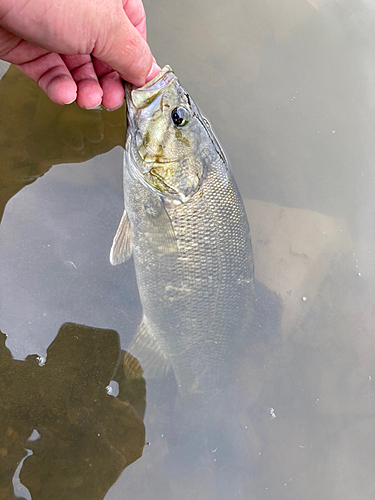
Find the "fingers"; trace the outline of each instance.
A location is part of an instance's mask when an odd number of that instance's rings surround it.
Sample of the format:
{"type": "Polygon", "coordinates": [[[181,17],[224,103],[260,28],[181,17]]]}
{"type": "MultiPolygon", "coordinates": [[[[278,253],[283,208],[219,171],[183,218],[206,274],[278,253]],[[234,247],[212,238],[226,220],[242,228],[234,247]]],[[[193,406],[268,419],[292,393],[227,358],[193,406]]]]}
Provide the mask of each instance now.
{"type": "Polygon", "coordinates": [[[77,86],[65,64],[59,54],[49,52],[22,39],[16,46],[3,56],[4,59],[14,64],[27,76],[37,83],[46,93],[51,100],[59,104],[66,104],[75,100],[77,93],[77,86]]]}
{"type": "Polygon", "coordinates": [[[90,55],[66,55],[60,56],[22,40],[14,47],[1,57],[14,64],[27,76],[37,83],[53,102],[60,104],[68,104],[76,99],[79,107],[91,109],[102,103],[109,110],[116,109],[122,105],[124,97],[124,89],[122,81],[118,74],[102,62],[93,60],[90,55]]]}
{"type": "Polygon", "coordinates": [[[109,110],[113,110],[122,106],[125,94],[124,89],[123,81],[118,73],[111,68],[106,64],[94,58],[93,61],[94,67],[99,79],[103,92],[102,105],[109,110]]]}
{"type": "Polygon", "coordinates": [[[20,39],[18,36],[10,32],[1,26],[0,27],[0,57],[2,58],[19,43],[20,39]]]}
{"type": "Polygon", "coordinates": [[[117,17],[115,24],[106,37],[98,38],[92,55],[118,72],[123,79],[137,86],[142,86],[146,83],[147,77],[152,67],[153,59],[151,52],[147,44],[140,34],[128,18],[124,11],[121,11],[117,17]]]}
{"type": "MultiPolygon", "coordinates": [[[[38,81],[38,84],[45,92],[52,101],[58,104],[71,104],[76,98],[77,92],[77,88],[75,83],[68,72],[66,72],[64,66],[60,66],[53,69],[49,69],[45,76],[38,81]]],[[[51,57],[56,55],[51,53],[51,57]]]]}
{"type": "MultiPolygon", "coordinates": [[[[0,57],[18,66],[21,71],[37,83],[44,90],[51,100],[59,104],[69,103],[76,99],[78,106],[90,109],[101,103],[109,110],[121,107],[124,97],[123,79],[141,87],[161,70],[152,56],[146,41],[146,20],[144,8],[141,0],[119,0],[110,22],[112,28],[108,29],[108,23],[103,22],[96,29],[94,49],[92,55],[62,55],[21,39],[0,25],[0,57]]],[[[59,50],[60,47],[51,50],[59,50]]]]}
{"type": "Polygon", "coordinates": [[[152,67],[147,77],[146,78],[146,83],[153,79],[161,70],[161,69],[158,64],[157,64],[155,60],[154,61],[152,67]]]}
{"type": "Polygon", "coordinates": [[[62,58],[66,65],[66,66],[77,85],[77,97],[76,101],[79,107],[91,109],[100,105],[102,101],[103,91],[100,85],[91,56],[87,55],[63,55],[62,58]]]}
{"type": "Polygon", "coordinates": [[[76,101],[78,106],[87,109],[91,109],[101,104],[110,111],[119,108],[123,104],[124,96],[124,88],[122,80],[118,73],[114,71],[106,64],[88,55],[64,55],[62,58],[76,83],[78,88],[76,101]]]}
{"type": "Polygon", "coordinates": [[[124,98],[124,89],[120,76],[105,64],[98,61],[94,64],[90,55],[68,55],[60,56],[22,40],[2,57],[6,60],[17,65],[23,73],[37,83],[53,102],[60,104],[68,104],[76,99],[79,107],[91,109],[102,103],[107,109],[115,109],[121,106],[124,98]]]}

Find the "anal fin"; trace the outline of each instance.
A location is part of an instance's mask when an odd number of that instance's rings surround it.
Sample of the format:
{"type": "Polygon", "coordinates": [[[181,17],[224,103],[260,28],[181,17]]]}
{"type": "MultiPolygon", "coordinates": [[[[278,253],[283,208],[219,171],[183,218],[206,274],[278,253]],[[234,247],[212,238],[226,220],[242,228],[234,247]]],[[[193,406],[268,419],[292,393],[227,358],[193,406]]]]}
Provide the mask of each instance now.
{"type": "Polygon", "coordinates": [[[146,217],[145,220],[145,237],[147,240],[148,246],[160,257],[165,255],[178,253],[178,249],[175,232],[170,218],[163,202],[159,197],[150,200],[150,198],[144,208],[146,217]]]}
{"type": "Polygon", "coordinates": [[[170,364],[159,343],[153,334],[147,322],[147,318],[143,317],[135,336],[129,346],[128,350],[140,363],[145,378],[162,378],[170,368],[170,364]]]}

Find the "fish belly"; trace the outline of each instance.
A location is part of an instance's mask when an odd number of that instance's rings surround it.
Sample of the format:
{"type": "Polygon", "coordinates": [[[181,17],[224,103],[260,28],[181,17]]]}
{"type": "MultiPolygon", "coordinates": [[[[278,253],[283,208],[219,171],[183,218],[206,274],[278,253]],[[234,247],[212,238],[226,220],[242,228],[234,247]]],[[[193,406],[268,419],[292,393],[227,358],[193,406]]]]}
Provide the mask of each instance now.
{"type": "MultiPolygon", "coordinates": [[[[248,222],[241,198],[234,180],[227,170],[222,172],[212,169],[208,174],[198,194],[185,203],[175,206],[164,203],[165,208],[176,239],[176,247],[170,251],[161,252],[159,245],[164,232],[170,230],[161,223],[155,210],[158,196],[133,181],[128,174],[124,176],[125,202],[131,225],[133,253],[138,286],[144,314],[143,334],[149,337],[172,367],[181,394],[203,394],[217,390],[226,376],[231,352],[245,332],[251,320],[253,296],[253,262],[248,222]],[[158,225],[159,239],[149,229],[153,222],[158,225]]],[[[139,349],[133,344],[133,355],[142,357],[143,349],[139,349]]],[[[150,362],[150,352],[145,360],[140,359],[141,365],[150,362]]]]}

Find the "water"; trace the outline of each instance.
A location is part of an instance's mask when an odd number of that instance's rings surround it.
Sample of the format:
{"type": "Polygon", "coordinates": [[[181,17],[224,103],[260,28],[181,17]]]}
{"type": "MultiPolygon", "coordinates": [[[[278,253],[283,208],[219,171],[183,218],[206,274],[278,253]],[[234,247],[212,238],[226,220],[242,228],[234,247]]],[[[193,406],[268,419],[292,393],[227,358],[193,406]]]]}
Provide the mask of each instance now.
{"type": "MultiPolygon", "coordinates": [[[[112,239],[122,212],[122,145],[124,134],[124,109],[111,113],[55,106],[13,68],[0,80],[0,207],[3,214],[0,229],[0,328],[8,337],[1,340],[0,498],[12,498],[13,483],[23,497],[75,499],[165,498],[348,499],[365,500],[374,498],[374,369],[373,334],[375,286],[374,184],[373,159],[375,64],[373,53],[375,9],[370,1],[296,0],[259,0],[232,2],[146,2],[150,42],[159,64],[170,63],[183,84],[209,117],[228,156],[248,211],[255,254],[255,273],[263,292],[257,308],[258,330],[232,366],[235,388],[230,407],[241,428],[239,433],[251,455],[245,473],[233,474],[233,493],[225,498],[225,487],[211,473],[220,449],[212,448],[212,461],[200,454],[185,476],[170,465],[172,455],[178,467],[184,457],[172,454],[173,438],[181,433],[181,423],[170,412],[176,393],[173,378],[146,383],[146,407],[143,378],[128,381],[116,368],[118,357],[128,344],[140,320],[141,312],[132,262],[113,269],[107,261],[112,239]],[[141,459],[144,420],[147,442],[141,459]],[[105,390],[108,385],[117,389],[111,395],[105,390]]],[[[233,461],[247,460],[238,452],[233,461]]]]}

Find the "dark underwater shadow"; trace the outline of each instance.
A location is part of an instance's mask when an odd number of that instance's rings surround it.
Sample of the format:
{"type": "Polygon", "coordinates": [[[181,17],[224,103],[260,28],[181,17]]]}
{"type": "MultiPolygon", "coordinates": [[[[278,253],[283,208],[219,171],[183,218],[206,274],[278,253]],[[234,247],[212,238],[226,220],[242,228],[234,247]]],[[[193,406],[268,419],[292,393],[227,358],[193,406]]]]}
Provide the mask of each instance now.
{"type": "Polygon", "coordinates": [[[125,106],[111,113],[104,109],[94,110],[82,110],[74,103],[67,106],[60,106],[51,102],[38,86],[12,65],[0,81],[0,221],[7,203],[23,186],[30,184],[43,175],[54,165],[65,163],[78,163],[86,161],[115,147],[124,145],[126,129],[125,106]]]}
{"type": "Polygon", "coordinates": [[[65,323],[47,350],[47,358],[45,364],[35,355],[30,355],[23,361],[15,360],[5,345],[6,335],[1,334],[0,353],[0,499],[22,498],[22,485],[27,488],[33,499],[96,500],[102,499],[124,469],[141,456],[145,442],[145,431],[143,420],[145,409],[145,384],[140,367],[134,358],[133,363],[139,370],[133,369],[134,379],[125,378],[123,367],[124,352],[120,350],[119,337],[116,331],[90,327],[71,323],[65,323]],[[116,396],[109,394],[111,386],[115,386],[116,396]]]}

